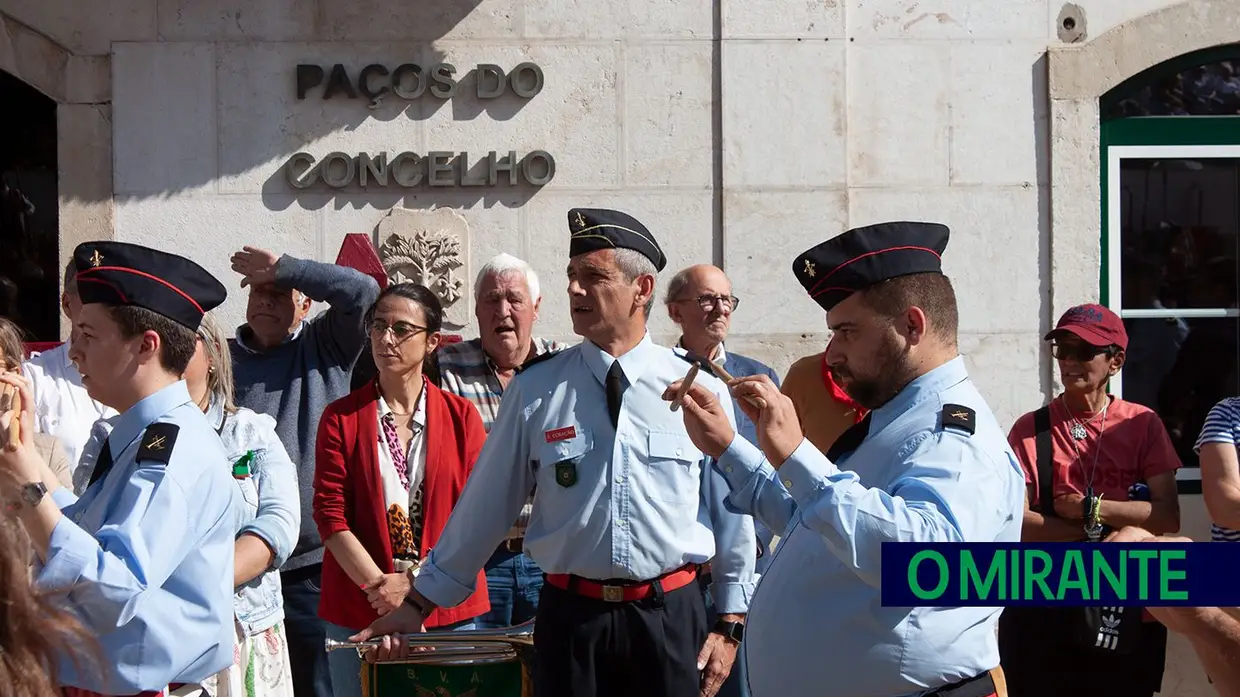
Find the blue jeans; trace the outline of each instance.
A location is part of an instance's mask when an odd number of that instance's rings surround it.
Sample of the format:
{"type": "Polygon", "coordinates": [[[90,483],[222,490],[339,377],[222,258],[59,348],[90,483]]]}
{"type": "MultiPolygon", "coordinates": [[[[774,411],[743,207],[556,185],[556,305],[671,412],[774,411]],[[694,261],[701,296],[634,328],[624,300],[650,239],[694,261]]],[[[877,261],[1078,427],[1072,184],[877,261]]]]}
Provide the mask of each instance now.
{"type": "MultiPolygon", "coordinates": [[[[362,697],[361,680],[362,659],[355,650],[338,649],[328,654],[332,688],[335,697],[362,697]]],[[[328,638],[344,642],[359,631],[324,622],[328,638]]],[[[433,628],[433,632],[448,630],[455,631],[473,629],[477,627],[473,618],[456,624],[433,628]]]]}
{"type": "Polygon", "coordinates": [[[321,565],[304,568],[282,573],[281,578],[290,665],[295,697],[332,697],[332,683],[329,672],[327,653],[325,649],[325,624],[318,616],[320,589],[321,565]]]}
{"type": "Polygon", "coordinates": [[[478,627],[486,629],[503,628],[520,624],[534,618],[543,584],[543,575],[541,570],[529,556],[501,549],[494,553],[486,566],[486,579],[491,610],[478,619],[478,627]]]}

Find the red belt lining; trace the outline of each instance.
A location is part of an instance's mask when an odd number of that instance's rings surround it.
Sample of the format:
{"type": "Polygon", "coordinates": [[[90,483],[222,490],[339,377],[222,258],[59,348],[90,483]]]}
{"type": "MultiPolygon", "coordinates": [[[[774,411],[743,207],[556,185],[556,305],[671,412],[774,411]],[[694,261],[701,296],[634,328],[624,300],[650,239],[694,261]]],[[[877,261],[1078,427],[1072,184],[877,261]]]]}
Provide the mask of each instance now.
{"type": "Polygon", "coordinates": [[[546,574],[546,581],[557,588],[580,595],[609,602],[630,602],[643,599],[653,594],[655,580],[661,585],[664,592],[669,592],[683,587],[696,580],[698,569],[696,564],[690,564],[651,581],[621,585],[612,585],[567,574],[546,574]]]}

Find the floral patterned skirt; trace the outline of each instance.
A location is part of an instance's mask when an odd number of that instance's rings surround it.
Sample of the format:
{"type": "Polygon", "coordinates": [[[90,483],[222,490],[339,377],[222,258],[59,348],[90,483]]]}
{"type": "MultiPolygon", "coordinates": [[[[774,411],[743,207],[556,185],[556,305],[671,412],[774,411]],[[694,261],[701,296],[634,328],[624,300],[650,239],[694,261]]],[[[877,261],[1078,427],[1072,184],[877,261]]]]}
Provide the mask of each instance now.
{"type": "Polygon", "coordinates": [[[234,663],[202,683],[212,697],[294,697],[287,640],[284,623],[280,623],[253,636],[245,637],[239,624],[235,623],[234,663]]]}

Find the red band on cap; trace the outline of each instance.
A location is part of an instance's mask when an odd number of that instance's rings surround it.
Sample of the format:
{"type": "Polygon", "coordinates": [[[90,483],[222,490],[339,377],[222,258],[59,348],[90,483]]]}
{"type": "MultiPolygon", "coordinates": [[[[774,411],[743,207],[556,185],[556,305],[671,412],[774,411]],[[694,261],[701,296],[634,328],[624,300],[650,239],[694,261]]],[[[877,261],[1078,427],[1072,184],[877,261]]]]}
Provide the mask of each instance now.
{"type": "MultiPolygon", "coordinates": [[[[80,272],[77,276],[79,280],[96,280],[88,278],[82,278],[83,274],[101,271],[112,271],[125,272],[144,277],[162,284],[180,295],[193,305],[200,313],[205,314],[202,308],[193,298],[177,287],[163,279],[147,273],[138,270],[125,267],[102,266],[93,268],[80,272]]],[[[124,299],[122,294],[122,298],[125,302],[129,301],[124,299]]]]}
{"type": "Polygon", "coordinates": [[[827,293],[834,291],[844,291],[850,293],[855,292],[856,288],[834,287],[834,286],[817,290],[811,293],[811,297],[815,298],[827,293]]]}
{"type": "Polygon", "coordinates": [[[924,251],[937,257],[941,258],[939,254],[932,249],[920,246],[898,246],[865,253],[842,263],[838,265],[820,279],[810,290],[811,297],[815,297],[831,290],[845,290],[852,291],[857,290],[852,288],[829,288],[821,290],[817,288],[833,274],[846,266],[868,257],[887,252],[895,251],[908,250],[924,251]]]}
{"type": "Polygon", "coordinates": [[[77,278],[78,283],[85,282],[98,283],[107,286],[119,295],[123,303],[129,303],[129,300],[121,290],[112,284],[102,279],[88,278],[77,278]]]}

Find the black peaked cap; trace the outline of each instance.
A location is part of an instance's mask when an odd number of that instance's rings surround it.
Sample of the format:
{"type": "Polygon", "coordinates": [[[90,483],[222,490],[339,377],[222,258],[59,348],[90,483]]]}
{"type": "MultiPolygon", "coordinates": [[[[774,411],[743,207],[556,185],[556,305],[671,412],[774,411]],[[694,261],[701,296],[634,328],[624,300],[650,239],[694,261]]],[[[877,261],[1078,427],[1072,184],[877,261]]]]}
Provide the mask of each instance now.
{"type": "Polygon", "coordinates": [[[899,221],[876,224],[849,230],[818,245],[797,256],[793,263],[793,272],[811,298],[827,311],[853,293],[892,278],[921,273],[942,273],[941,258],[949,239],[949,227],[936,223],[899,221]]]}
{"type": "Polygon", "coordinates": [[[75,249],[73,258],[77,273],[78,292],[83,304],[99,303],[116,306],[138,306],[164,316],[194,331],[199,328],[203,315],[223,303],[227,295],[226,289],[214,276],[194,262],[183,257],[144,246],[122,242],[98,241],[83,243],[75,249]]]}
{"type": "Polygon", "coordinates": [[[568,220],[571,237],[569,253],[571,257],[601,249],[624,248],[636,251],[651,260],[659,272],[666,266],[666,258],[652,233],[640,222],[631,216],[622,212],[606,209],[574,208],[569,211],[568,220]]]}

